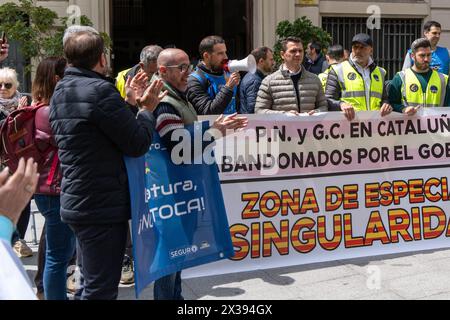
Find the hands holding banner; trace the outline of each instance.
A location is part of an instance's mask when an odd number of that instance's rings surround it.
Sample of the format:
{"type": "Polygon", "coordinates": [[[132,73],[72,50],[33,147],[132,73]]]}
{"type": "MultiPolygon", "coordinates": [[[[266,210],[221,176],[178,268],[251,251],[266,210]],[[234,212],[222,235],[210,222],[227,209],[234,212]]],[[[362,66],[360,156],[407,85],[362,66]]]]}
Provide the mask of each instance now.
{"type": "Polygon", "coordinates": [[[422,106],[419,106],[415,107],[406,107],[403,111],[403,113],[408,115],[409,116],[414,116],[418,111],[421,107],[422,106]]]}
{"type": "MultiPolygon", "coordinates": [[[[342,103],[341,105],[341,109],[344,113],[348,121],[352,121],[354,120],[356,116],[356,112],[354,107],[350,104],[346,103],[342,103]]],[[[380,107],[381,116],[384,117],[392,113],[393,112],[393,108],[390,104],[386,103],[385,103],[380,107]]]]}
{"type": "Polygon", "coordinates": [[[393,112],[393,108],[390,104],[386,103],[384,103],[381,108],[380,110],[381,112],[381,116],[384,117],[392,113],[393,112]]]}

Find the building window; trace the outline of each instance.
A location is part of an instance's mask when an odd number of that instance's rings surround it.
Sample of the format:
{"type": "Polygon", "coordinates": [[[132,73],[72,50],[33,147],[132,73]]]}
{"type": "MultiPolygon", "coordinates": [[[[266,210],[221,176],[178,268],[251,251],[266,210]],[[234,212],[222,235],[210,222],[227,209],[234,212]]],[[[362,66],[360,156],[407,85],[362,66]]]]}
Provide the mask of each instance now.
{"type": "Polygon", "coordinates": [[[367,18],[359,17],[322,17],[322,28],[331,34],[334,44],[341,44],[346,48],[351,50],[351,42],[354,35],[363,32],[371,35],[374,42],[374,51],[373,55],[376,63],[388,71],[387,79],[392,79],[397,72],[401,71],[407,51],[414,40],[421,37],[422,33],[422,19],[409,19],[385,18],[381,19],[381,29],[377,29],[371,30],[367,28],[367,18]]]}
{"type": "Polygon", "coordinates": [[[132,25],[137,26],[145,24],[149,22],[146,19],[143,0],[114,0],[113,5],[115,9],[114,14],[114,22],[116,26],[127,26],[132,25]]]}

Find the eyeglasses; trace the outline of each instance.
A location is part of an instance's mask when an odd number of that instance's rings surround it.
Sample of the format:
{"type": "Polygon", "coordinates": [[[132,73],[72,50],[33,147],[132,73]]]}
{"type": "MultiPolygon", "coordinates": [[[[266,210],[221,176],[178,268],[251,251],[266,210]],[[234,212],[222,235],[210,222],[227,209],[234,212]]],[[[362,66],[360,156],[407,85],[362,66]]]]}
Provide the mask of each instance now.
{"type": "Polygon", "coordinates": [[[177,68],[181,71],[179,72],[186,73],[186,72],[191,73],[193,70],[193,66],[188,64],[182,64],[178,65],[166,66],[168,68],[177,68]]]}
{"type": "Polygon", "coordinates": [[[4,88],[3,87],[8,90],[12,88],[13,86],[13,84],[11,83],[0,83],[0,88],[4,88]]]}

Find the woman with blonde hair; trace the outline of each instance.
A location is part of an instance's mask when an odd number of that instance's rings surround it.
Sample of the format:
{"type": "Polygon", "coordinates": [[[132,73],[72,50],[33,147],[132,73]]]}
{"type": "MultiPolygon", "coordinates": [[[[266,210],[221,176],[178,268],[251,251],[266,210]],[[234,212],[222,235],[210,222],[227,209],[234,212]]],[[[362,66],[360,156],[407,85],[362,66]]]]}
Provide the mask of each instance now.
{"type": "MultiPolygon", "coordinates": [[[[18,108],[24,107],[28,104],[27,97],[18,92],[19,83],[17,78],[17,74],[15,70],[7,67],[0,69],[0,121],[4,120],[13,112],[18,108]]],[[[22,213],[22,214],[17,225],[17,231],[14,232],[12,242],[14,250],[18,257],[29,257],[34,254],[25,241],[25,234],[28,228],[31,208],[29,203],[22,213]]]]}
{"type": "Polygon", "coordinates": [[[22,95],[18,90],[19,84],[16,71],[13,69],[7,67],[0,69],[0,120],[4,120],[7,116],[18,108],[23,107],[27,105],[27,97],[22,95]]]}

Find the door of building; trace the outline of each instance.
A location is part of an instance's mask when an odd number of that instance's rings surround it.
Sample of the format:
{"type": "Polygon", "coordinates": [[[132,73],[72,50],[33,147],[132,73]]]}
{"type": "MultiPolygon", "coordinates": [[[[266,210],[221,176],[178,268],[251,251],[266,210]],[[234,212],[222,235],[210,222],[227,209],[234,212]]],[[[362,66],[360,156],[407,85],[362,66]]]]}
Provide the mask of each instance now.
{"type": "Polygon", "coordinates": [[[193,60],[198,59],[198,47],[201,40],[208,35],[220,35],[226,40],[229,58],[243,58],[251,51],[252,19],[252,0],[175,0],[155,1],[133,0],[112,0],[112,12],[113,64],[115,73],[137,63],[141,49],[150,44],[157,44],[163,47],[175,47],[185,50],[193,60]]]}

